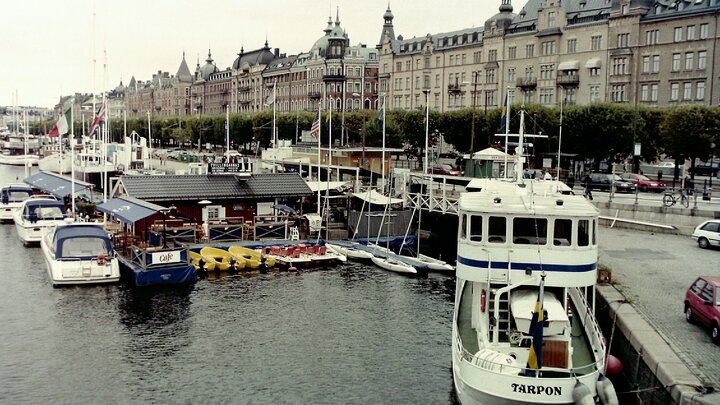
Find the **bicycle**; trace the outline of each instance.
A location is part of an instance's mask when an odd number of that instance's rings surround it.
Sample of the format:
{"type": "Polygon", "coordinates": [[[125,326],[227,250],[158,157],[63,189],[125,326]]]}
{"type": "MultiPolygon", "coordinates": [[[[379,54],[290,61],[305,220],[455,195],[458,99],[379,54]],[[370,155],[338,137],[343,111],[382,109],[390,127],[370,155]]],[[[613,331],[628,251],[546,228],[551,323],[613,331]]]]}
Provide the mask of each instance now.
{"type": "Polygon", "coordinates": [[[674,205],[678,202],[687,209],[689,206],[689,198],[682,189],[677,192],[670,191],[665,193],[663,199],[663,204],[666,208],[674,205]]]}

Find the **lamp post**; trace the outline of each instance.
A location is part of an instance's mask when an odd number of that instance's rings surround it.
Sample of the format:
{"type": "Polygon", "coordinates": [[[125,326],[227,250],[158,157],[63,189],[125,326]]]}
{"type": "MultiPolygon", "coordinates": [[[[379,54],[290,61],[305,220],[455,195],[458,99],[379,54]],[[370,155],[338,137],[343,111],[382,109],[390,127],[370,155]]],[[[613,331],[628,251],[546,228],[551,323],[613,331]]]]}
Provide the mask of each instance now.
{"type": "Polygon", "coordinates": [[[163,249],[168,248],[166,236],[167,232],[166,223],[166,218],[168,214],[177,208],[173,205],[169,206],[171,207],[161,209],[161,210],[158,211],[163,215],[163,226],[162,235],[163,245],[163,249]]]}
{"type": "MultiPolygon", "coordinates": [[[[709,187],[710,191],[712,188],[712,184],[714,165],[713,167],[714,159],[714,150],[716,146],[715,142],[711,142],[710,147],[711,151],[710,166],[709,187]]],[[[720,171],[718,171],[718,175],[720,175],[720,171]]]]}
{"type": "Polygon", "coordinates": [[[474,71],[473,74],[473,83],[472,106],[472,112],[471,131],[470,150],[471,156],[474,152],[475,127],[476,115],[476,99],[477,95],[478,73],[480,72],[474,71]]]}

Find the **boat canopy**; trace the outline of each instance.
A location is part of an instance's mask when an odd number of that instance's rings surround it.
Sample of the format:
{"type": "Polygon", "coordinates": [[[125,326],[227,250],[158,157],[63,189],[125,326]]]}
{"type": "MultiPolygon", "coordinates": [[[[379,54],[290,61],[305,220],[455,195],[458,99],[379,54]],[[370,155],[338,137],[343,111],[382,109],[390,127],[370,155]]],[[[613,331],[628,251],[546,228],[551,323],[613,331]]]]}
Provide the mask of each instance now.
{"type": "Polygon", "coordinates": [[[106,231],[100,226],[95,226],[84,224],[70,224],[57,227],[54,236],[54,247],[57,259],[64,258],[90,258],[95,257],[100,254],[109,254],[113,249],[111,241],[106,231]]]}
{"type": "Polygon", "coordinates": [[[125,223],[132,224],[140,220],[150,216],[166,208],[159,205],[142,200],[127,196],[114,198],[100,204],[96,208],[100,211],[106,213],[115,218],[125,223]]]}
{"type": "Polygon", "coordinates": [[[23,184],[16,184],[3,187],[0,191],[0,199],[3,204],[7,204],[10,202],[14,202],[23,201],[33,194],[32,188],[23,184]]]}
{"type": "MultiPolygon", "coordinates": [[[[52,194],[54,196],[61,199],[72,193],[72,179],[48,172],[41,172],[30,176],[22,181],[27,184],[46,193],[52,194]]],[[[81,190],[89,188],[92,184],[76,180],[74,186],[74,192],[76,193],[81,190]]]]}
{"type": "Polygon", "coordinates": [[[62,219],[67,211],[66,206],[60,201],[43,197],[42,199],[36,199],[26,200],[23,207],[23,215],[27,217],[32,223],[36,220],[43,219],[57,218],[62,219]]]}

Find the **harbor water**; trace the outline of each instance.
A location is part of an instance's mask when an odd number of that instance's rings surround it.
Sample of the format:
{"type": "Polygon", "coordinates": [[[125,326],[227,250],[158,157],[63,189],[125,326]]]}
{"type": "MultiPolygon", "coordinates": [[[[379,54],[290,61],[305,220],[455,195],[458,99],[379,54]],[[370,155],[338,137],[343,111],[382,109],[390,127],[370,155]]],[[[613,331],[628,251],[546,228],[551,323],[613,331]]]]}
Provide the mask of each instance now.
{"type": "MultiPolygon", "coordinates": [[[[129,403],[178,403],[312,404],[331,403],[356,404],[454,404],[450,346],[454,277],[434,274],[424,278],[411,278],[386,272],[371,265],[349,263],[335,268],[300,272],[243,273],[202,278],[192,286],[136,289],[123,284],[84,287],[52,288],[41,252],[38,247],[24,248],[17,238],[13,224],[0,225],[0,255],[3,261],[0,291],[0,403],[36,404],[129,403]]],[[[0,183],[4,185],[24,177],[24,168],[0,166],[0,183]]]]}

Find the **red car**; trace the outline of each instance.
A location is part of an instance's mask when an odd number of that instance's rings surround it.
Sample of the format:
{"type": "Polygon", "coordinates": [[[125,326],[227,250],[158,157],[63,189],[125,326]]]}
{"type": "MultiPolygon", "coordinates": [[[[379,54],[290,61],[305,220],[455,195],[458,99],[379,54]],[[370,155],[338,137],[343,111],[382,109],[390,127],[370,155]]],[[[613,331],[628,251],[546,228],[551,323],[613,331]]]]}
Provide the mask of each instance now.
{"type": "Polygon", "coordinates": [[[621,178],[634,184],[635,184],[639,191],[649,191],[662,192],[666,189],[666,185],[664,182],[657,180],[653,180],[644,175],[640,174],[630,173],[622,173],[621,178]]]}
{"type": "Polygon", "coordinates": [[[433,164],[429,169],[430,174],[434,174],[452,176],[459,176],[463,175],[463,172],[454,168],[448,164],[433,164]]]}
{"type": "Polygon", "coordinates": [[[709,329],[713,343],[720,345],[720,276],[699,276],[689,288],[686,294],[684,303],[686,320],[691,323],[695,322],[709,329]]]}

